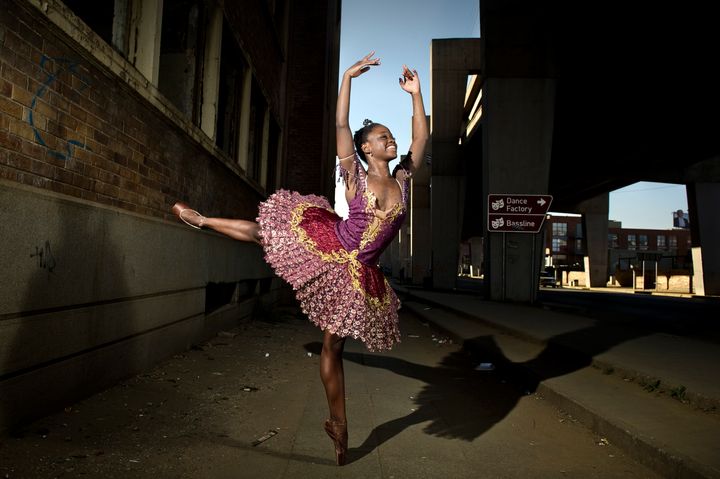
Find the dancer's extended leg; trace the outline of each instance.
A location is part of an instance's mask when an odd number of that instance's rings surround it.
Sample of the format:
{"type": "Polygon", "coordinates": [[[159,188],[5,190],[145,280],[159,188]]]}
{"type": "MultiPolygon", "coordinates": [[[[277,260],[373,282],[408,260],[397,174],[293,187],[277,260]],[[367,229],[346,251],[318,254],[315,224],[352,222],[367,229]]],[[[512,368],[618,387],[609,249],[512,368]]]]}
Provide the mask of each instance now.
{"type": "Polygon", "coordinates": [[[258,223],[251,221],[235,219],[217,218],[204,218],[203,226],[214,230],[218,232],[240,241],[253,242],[261,244],[260,229],[258,223]]]}
{"type": "Polygon", "coordinates": [[[178,202],[172,207],[172,212],[182,221],[196,228],[202,228],[206,227],[240,241],[253,242],[261,244],[260,228],[256,222],[244,220],[223,218],[205,217],[184,203],[178,202]]]}

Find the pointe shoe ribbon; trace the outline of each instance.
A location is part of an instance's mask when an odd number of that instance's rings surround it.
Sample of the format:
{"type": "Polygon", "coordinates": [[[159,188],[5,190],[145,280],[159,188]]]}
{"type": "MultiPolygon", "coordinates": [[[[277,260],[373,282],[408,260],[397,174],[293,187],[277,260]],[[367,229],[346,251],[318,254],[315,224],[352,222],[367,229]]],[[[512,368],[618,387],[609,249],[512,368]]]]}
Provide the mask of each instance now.
{"type": "Polygon", "coordinates": [[[172,212],[182,221],[188,225],[196,229],[202,229],[205,219],[201,214],[184,203],[180,202],[176,202],[172,208],[172,212]],[[192,222],[192,220],[196,220],[196,223],[192,222]]]}

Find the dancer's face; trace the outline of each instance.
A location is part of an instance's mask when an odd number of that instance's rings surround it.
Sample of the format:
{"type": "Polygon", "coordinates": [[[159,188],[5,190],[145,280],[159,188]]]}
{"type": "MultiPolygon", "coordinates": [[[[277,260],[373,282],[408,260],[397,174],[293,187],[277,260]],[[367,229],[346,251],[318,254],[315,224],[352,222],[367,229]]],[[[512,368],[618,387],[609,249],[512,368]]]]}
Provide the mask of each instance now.
{"type": "Polygon", "coordinates": [[[368,135],[366,143],[364,145],[364,150],[367,156],[372,155],[373,158],[379,160],[389,161],[397,157],[397,145],[395,139],[389,129],[382,125],[376,125],[368,135]]]}

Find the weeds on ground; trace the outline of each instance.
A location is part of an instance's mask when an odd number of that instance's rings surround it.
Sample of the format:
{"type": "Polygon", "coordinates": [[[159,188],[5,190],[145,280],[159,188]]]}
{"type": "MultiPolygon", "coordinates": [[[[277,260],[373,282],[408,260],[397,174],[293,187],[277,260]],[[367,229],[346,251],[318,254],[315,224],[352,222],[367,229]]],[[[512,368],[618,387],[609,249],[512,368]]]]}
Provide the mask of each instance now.
{"type": "Polygon", "coordinates": [[[677,387],[670,389],[670,396],[675,399],[680,400],[678,401],[684,402],[686,398],[686,387],[682,385],[677,386],[677,387]]]}
{"type": "Polygon", "coordinates": [[[657,380],[652,380],[645,383],[644,385],[644,389],[649,392],[655,392],[659,390],[661,381],[656,379],[657,380]]]}

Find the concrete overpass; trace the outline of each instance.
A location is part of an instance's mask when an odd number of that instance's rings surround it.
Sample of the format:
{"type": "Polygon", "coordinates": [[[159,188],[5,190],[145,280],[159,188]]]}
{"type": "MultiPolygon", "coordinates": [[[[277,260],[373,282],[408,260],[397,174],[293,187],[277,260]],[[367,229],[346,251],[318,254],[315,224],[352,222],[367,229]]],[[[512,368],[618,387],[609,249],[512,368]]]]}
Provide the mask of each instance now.
{"type": "Polygon", "coordinates": [[[480,0],[481,39],[434,40],[431,47],[432,129],[432,164],[428,186],[416,186],[414,222],[420,229],[413,236],[413,251],[428,252],[413,259],[413,272],[429,268],[435,288],[454,288],[457,271],[458,247],[461,237],[484,236],[486,297],[497,300],[534,301],[543,253],[541,234],[485,232],[488,193],[552,194],[552,211],[583,214],[589,260],[590,285],[603,287],[607,279],[607,219],[609,191],[641,181],[686,184],[692,231],[696,292],[701,295],[720,295],[720,223],[717,212],[720,201],[720,82],[715,68],[720,52],[717,25],[709,6],[679,3],[664,9],[648,2],[634,2],[615,9],[601,2],[583,2],[569,7],[545,0],[480,0]],[[468,92],[467,81],[470,74],[478,75],[468,92]],[[431,235],[421,234],[425,227],[431,228],[431,235]]]}

